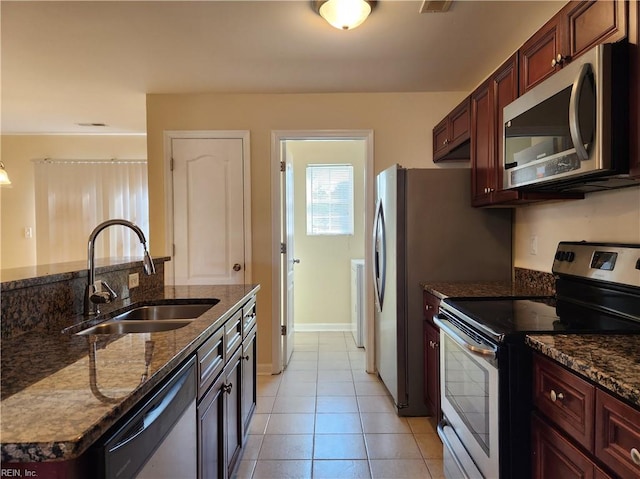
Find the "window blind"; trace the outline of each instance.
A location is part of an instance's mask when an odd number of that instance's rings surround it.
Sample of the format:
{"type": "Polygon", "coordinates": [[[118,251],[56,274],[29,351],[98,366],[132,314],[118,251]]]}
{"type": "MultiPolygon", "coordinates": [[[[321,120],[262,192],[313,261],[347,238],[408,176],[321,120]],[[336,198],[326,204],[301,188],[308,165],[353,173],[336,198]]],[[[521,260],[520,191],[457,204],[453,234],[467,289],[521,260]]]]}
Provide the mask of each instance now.
{"type": "Polygon", "coordinates": [[[306,171],[307,235],[354,235],[353,205],[354,199],[353,187],[353,165],[327,164],[318,164],[316,165],[308,165],[306,171]]]}

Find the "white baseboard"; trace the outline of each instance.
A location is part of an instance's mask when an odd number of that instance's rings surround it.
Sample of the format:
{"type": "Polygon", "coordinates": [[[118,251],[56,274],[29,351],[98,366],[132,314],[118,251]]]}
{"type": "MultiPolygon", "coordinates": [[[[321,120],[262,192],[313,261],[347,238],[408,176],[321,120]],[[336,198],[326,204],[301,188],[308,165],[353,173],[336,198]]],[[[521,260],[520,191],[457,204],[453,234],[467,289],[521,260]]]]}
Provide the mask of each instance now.
{"type": "Polygon", "coordinates": [[[295,323],[294,328],[296,332],[347,332],[352,330],[352,326],[350,322],[348,323],[295,323]]]}

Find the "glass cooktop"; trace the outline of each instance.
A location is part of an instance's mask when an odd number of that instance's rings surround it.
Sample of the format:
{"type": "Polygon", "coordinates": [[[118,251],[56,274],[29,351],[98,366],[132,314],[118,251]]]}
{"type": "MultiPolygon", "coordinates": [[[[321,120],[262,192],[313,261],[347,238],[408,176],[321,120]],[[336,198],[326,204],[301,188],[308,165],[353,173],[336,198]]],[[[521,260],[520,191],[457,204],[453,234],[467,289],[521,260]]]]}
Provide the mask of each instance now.
{"type": "Polygon", "coordinates": [[[481,329],[495,336],[506,336],[521,333],[597,333],[605,332],[614,333],[640,332],[640,322],[620,318],[601,312],[584,308],[562,308],[569,311],[561,317],[557,313],[555,300],[551,298],[521,299],[497,299],[487,298],[457,299],[447,298],[443,302],[450,307],[445,309],[472,327],[480,325],[481,329]]]}

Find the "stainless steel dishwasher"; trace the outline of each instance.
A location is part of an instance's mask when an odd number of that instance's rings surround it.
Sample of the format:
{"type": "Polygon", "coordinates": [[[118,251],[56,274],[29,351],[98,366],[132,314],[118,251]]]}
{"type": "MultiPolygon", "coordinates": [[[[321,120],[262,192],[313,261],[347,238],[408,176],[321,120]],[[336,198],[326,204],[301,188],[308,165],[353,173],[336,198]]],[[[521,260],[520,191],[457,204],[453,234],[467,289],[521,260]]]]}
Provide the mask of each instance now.
{"type": "Polygon", "coordinates": [[[105,438],[98,448],[101,476],[107,479],[122,479],[126,478],[147,479],[195,479],[197,475],[197,430],[196,407],[196,382],[195,359],[191,359],[158,388],[149,399],[145,400],[128,415],[124,422],[105,438]]]}

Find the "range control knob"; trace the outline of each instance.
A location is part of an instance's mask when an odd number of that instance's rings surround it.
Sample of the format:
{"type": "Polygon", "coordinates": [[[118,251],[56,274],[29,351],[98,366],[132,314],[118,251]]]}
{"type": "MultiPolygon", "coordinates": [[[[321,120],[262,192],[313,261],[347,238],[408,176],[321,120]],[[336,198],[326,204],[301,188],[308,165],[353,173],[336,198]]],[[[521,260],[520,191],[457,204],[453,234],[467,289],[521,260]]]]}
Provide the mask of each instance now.
{"type": "Polygon", "coordinates": [[[555,259],[559,261],[561,261],[563,260],[564,252],[560,251],[557,251],[555,255],[555,259]]]}
{"type": "Polygon", "coordinates": [[[575,258],[575,253],[573,252],[567,252],[566,255],[566,261],[571,262],[573,262],[575,258]]]}
{"type": "Polygon", "coordinates": [[[635,268],[636,269],[640,270],[640,258],[639,258],[636,263],[635,268]]]}

